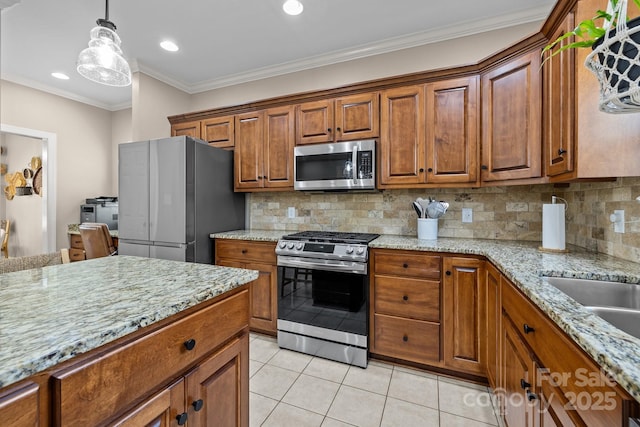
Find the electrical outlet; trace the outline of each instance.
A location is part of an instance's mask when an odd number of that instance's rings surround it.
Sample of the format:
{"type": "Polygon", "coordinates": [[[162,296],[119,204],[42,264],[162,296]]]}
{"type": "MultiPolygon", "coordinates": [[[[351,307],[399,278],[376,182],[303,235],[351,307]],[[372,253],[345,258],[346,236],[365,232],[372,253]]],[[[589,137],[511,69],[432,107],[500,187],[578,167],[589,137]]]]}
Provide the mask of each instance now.
{"type": "Polygon", "coordinates": [[[288,207],[287,214],[288,218],[295,218],[296,214],[296,212],[295,207],[288,207]]]}
{"type": "Polygon", "coordinates": [[[463,208],[462,211],[462,222],[465,223],[472,223],[473,221],[473,212],[471,208],[463,208]]]}
{"type": "Polygon", "coordinates": [[[625,217],[624,210],[614,210],[614,213],[610,215],[610,220],[614,225],[614,232],[617,233],[625,233],[625,217]]]}

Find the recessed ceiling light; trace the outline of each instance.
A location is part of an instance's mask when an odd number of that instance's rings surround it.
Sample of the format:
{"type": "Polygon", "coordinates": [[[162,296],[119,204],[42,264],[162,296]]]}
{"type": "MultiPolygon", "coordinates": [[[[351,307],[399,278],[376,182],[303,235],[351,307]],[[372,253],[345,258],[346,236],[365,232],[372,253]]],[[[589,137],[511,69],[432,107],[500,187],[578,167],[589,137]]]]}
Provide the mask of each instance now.
{"type": "Polygon", "coordinates": [[[57,79],[65,80],[69,80],[69,76],[63,73],[59,72],[54,72],[50,74],[57,79]]]}
{"type": "Polygon", "coordinates": [[[167,40],[165,40],[161,42],[160,45],[163,49],[171,52],[175,52],[179,50],[179,48],[174,42],[167,40]]]}
{"type": "Polygon", "coordinates": [[[303,10],[303,5],[300,1],[296,0],[287,0],[283,5],[283,9],[287,14],[292,15],[299,15],[303,10]]]}

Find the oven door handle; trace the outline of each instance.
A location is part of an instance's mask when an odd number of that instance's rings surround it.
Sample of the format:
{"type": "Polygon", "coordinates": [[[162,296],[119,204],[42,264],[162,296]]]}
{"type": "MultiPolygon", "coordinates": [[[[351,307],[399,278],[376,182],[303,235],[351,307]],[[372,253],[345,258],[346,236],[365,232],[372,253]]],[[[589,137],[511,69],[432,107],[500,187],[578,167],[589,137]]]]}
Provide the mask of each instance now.
{"type": "Polygon", "coordinates": [[[366,275],[367,273],[367,264],[349,261],[331,260],[310,260],[298,257],[278,256],[277,259],[277,266],[300,268],[304,268],[314,270],[320,270],[338,272],[345,272],[366,275]]]}

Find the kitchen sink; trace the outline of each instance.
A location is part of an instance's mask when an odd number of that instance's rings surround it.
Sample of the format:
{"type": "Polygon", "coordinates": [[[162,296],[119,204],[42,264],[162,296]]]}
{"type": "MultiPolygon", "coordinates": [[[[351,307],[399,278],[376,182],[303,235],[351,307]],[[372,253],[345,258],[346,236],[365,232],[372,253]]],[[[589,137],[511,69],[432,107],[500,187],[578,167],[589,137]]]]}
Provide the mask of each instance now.
{"type": "Polygon", "coordinates": [[[587,309],[618,328],[640,339],[640,285],[605,281],[569,278],[545,277],[546,281],[581,304],[587,309]]]}

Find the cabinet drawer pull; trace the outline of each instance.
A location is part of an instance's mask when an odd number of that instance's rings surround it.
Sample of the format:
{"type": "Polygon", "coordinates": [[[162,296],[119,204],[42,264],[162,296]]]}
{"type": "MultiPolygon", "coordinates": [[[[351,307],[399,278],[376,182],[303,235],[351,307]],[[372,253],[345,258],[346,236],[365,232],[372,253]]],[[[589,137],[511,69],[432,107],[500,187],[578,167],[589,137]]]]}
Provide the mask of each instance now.
{"type": "Polygon", "coordinates": [[[558,155],[562,156],[563,154],[567,153],[567,151],[563,149],[559,149],[558,151],[558,155]]]}
{"type": "Polygon", "coordinates": [[[202,399],[198,399],[192,403],[192,405],[195,411],[197,412],[201,410],[203,406],[203,401],[202,399]]]}
{"type": "Polygon", "coordinates": [[[535,332],[535,329],[527,324],[525,323],[523,326],[524,333],[527,334],[532,333],[530,332],[535,332]]]}
{"type": "Polygon", "coordinates": [[[523,379],[521,379],[520,382],[521,388],[526,390],[527,389],[531,387],[531,384],[527,382],[523,379]]]}
{"type": "Polygon", "coordinates": [[[410,266],[406,263],[403,263],[403,268],[405,268],[405,269],[409,267],[410,266]]]}
{"type": "Polygon", "coordinates": [[[403,338],[402,338],[404,342],[408,342],[408,336],[406,335],[404,335],[403,338]]]}
{"type": "Polygon", "coordinates": [[[189,351],[193,350],[195,348],[196,344],[196,340],[194,339],[190,339],[184,342],[184,344],[185,348],[189,351]]]}
{"type": "Polygon", "coordinates": [[[404,295],[403,298],[404,301],[408,301],[408,299],[409,299],[407,295],[404,295]]]}
{"type": "Polygon", "coordinates": [[[188,416],[186,412],[185,412],[176,416],[177,423],[181,426],[186,424],[188,416]]]}
{"type": "Polygon", "coordinates": [[[527,398],[530,402],[537,399],[537,395],[529,391],[527,391],[527,398]]]}
{"type": "Polygon", "coordinates": [[[247,249],[242,249],[241,252],[242,254],[246,254],[247,253],[247,249]]]}

